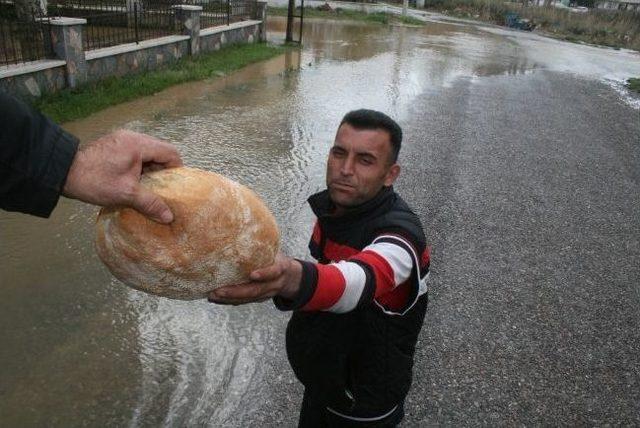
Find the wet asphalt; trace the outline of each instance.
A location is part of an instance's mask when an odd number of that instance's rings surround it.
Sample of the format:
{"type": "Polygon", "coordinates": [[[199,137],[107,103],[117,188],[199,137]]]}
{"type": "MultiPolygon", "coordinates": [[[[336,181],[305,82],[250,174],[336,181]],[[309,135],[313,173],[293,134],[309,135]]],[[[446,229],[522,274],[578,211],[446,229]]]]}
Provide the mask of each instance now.
{"type": "Polygon", "coordinates": [[[487,78],[473,84],[459,80],[436,103],[427,95],[420,97],[413,108],[417,120],[404,124],[408,135],[420,135],[419,143],[405,153],[408,176],[399,189],[422,202],[418,208],[434,246],[431,304],[417,351],[414,385],[408,399],[405,426],[445,425],[449,426],[640,425],[640,185],[640,112],[624,104],[605,85],[547,71],[532,76],[487,78]]]}

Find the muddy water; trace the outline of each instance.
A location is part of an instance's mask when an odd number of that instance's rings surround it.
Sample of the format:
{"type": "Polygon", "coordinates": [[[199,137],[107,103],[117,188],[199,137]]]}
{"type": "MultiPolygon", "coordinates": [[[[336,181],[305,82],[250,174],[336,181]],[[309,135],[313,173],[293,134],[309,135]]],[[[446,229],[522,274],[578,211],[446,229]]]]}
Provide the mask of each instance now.
{"type": "MultiPolygon", "coordinates": [[[[295,420],[301,391],[287,367],[282,334],[288,317],[267,304],[233,308],[213,306],[205,302],[177,302],[156,298],[128,289],[112,279],[97,259],[91,244],[96,208],[63,199],[48,221],[10,213],[0,213],[0,344],[0,421],[7,426],[77,426],[81,425],[152,426],[208,425],[212,426],[291,425],[295,420]]],[[[146,132],[177,144],[187,164],[225,174],[257,190],[274,212],[282,229],[284,250],[291,255],[304,255],[312,217],[303,200],[323,186],[324,160],[340,117],[348,110],[365,106],[386,111],[406,126],[448,119],[456,127],[455,118],[420,115],[413,105],[417,98],[438,100],[446,90],[462,80],[472,82],[494,76],[504,79],[505,85],[518,85],[523,79],[540,72],[565,73],[580,81],[604,82],[629,109],[638,109],[638,101],[620,88],[622,79],[640,74],[640,59],[637,54],[566,44],[524,34],[444,22],[430,22],[425,28],[395,27],[308,20],[304,48],[219,79],[178,86],[156,95],[111,108],[65,127],[86,142],[118,126],[146,132]]],[[[420,197],[421,187],[412,181],[410,172],[420,170],[420,135],[409,135],[403,159],[407,173],[399,184],[424,219],[429,210],[420,197]]],[[[273,18],[270,23],[270,38],[281,39],[285,21],[273,18]]]]}

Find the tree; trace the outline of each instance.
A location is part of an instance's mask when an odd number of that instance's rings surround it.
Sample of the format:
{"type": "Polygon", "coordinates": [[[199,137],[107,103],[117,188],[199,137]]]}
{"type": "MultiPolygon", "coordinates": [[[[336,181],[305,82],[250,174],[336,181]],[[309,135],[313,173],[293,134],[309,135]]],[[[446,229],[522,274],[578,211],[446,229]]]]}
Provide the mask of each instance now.
{"type": "Polygon", "coordinates": [[[15,39],[19,47],[19,57],[24,61],[29,61],[41,58],[39,52],[40,52],[44,43],[50,44],[50,39],[40,32],[40,26],[35,25],[36,19],[47,15],[47,0],[15,0],[14,6],[17,22],[15,39]]]}
{"type": "Polygon", "coordinates": [[[15,0],[14,2],[16,15],[19,20],[24,21],[31,21],[34,17],[43,16],[47,16],[47,0],[15,0]]]}

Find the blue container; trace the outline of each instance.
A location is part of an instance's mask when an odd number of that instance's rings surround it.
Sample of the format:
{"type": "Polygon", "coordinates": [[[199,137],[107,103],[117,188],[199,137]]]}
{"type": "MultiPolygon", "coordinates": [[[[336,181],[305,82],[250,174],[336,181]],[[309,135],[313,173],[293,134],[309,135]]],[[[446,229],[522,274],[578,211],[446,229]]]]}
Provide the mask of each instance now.
{"type": "Polygon", "coordinates": [[[513,12],[510,12],[505,15],[505,25],[508,27],[513,28],[517,28],[518,26],[519,18],[518,14],[513,12]]]}

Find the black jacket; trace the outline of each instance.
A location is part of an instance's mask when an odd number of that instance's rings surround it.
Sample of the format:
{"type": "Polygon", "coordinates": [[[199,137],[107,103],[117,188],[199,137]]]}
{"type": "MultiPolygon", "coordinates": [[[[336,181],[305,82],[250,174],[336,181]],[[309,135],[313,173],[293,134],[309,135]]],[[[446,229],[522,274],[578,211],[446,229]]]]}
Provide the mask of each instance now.
{"type": "Polygon", "coordinates": [[[0,210],[17,211],[43,217],[48,217],[56,205],[63,188],[70,167],[78,147],[78,140],[43,115],[7,94],[0,92],[0,210]]]}
{"type": "MultiPolygon", "coordinates": [[[[419,267],[413,275],[415,289],[401,313],[393,313],[373,302],[343,314],[295,311],[287,327],[287,353],[296,377],[315,395],[324,397],[327,406],[343,414],[358,417],[373,417],[384,413],[402,403],[411,385],[413,360],[416,342],[423,323],[427,305],[427,295],[419,280],[424,281],[429,270],[428,255],[418,262],[419,267]]],[[[328,263],[333,257],[326,253],[324,243],[329,240],[361,250],[380,234],[392,232],[404,236],[418,254],[428,254],[424,233],[418,218],[395,192],[390,188],[381,192],[377,197],[342,217],[326,215],[330,205],[326,191],[311,197],[309,201],[318,219],[321,235],[320,244],[312,238],[310,248],[312,256],[321,263],[328,263]]],[[[288,309],[281,299],[275,299],[279,309],[288,309]]]]}

